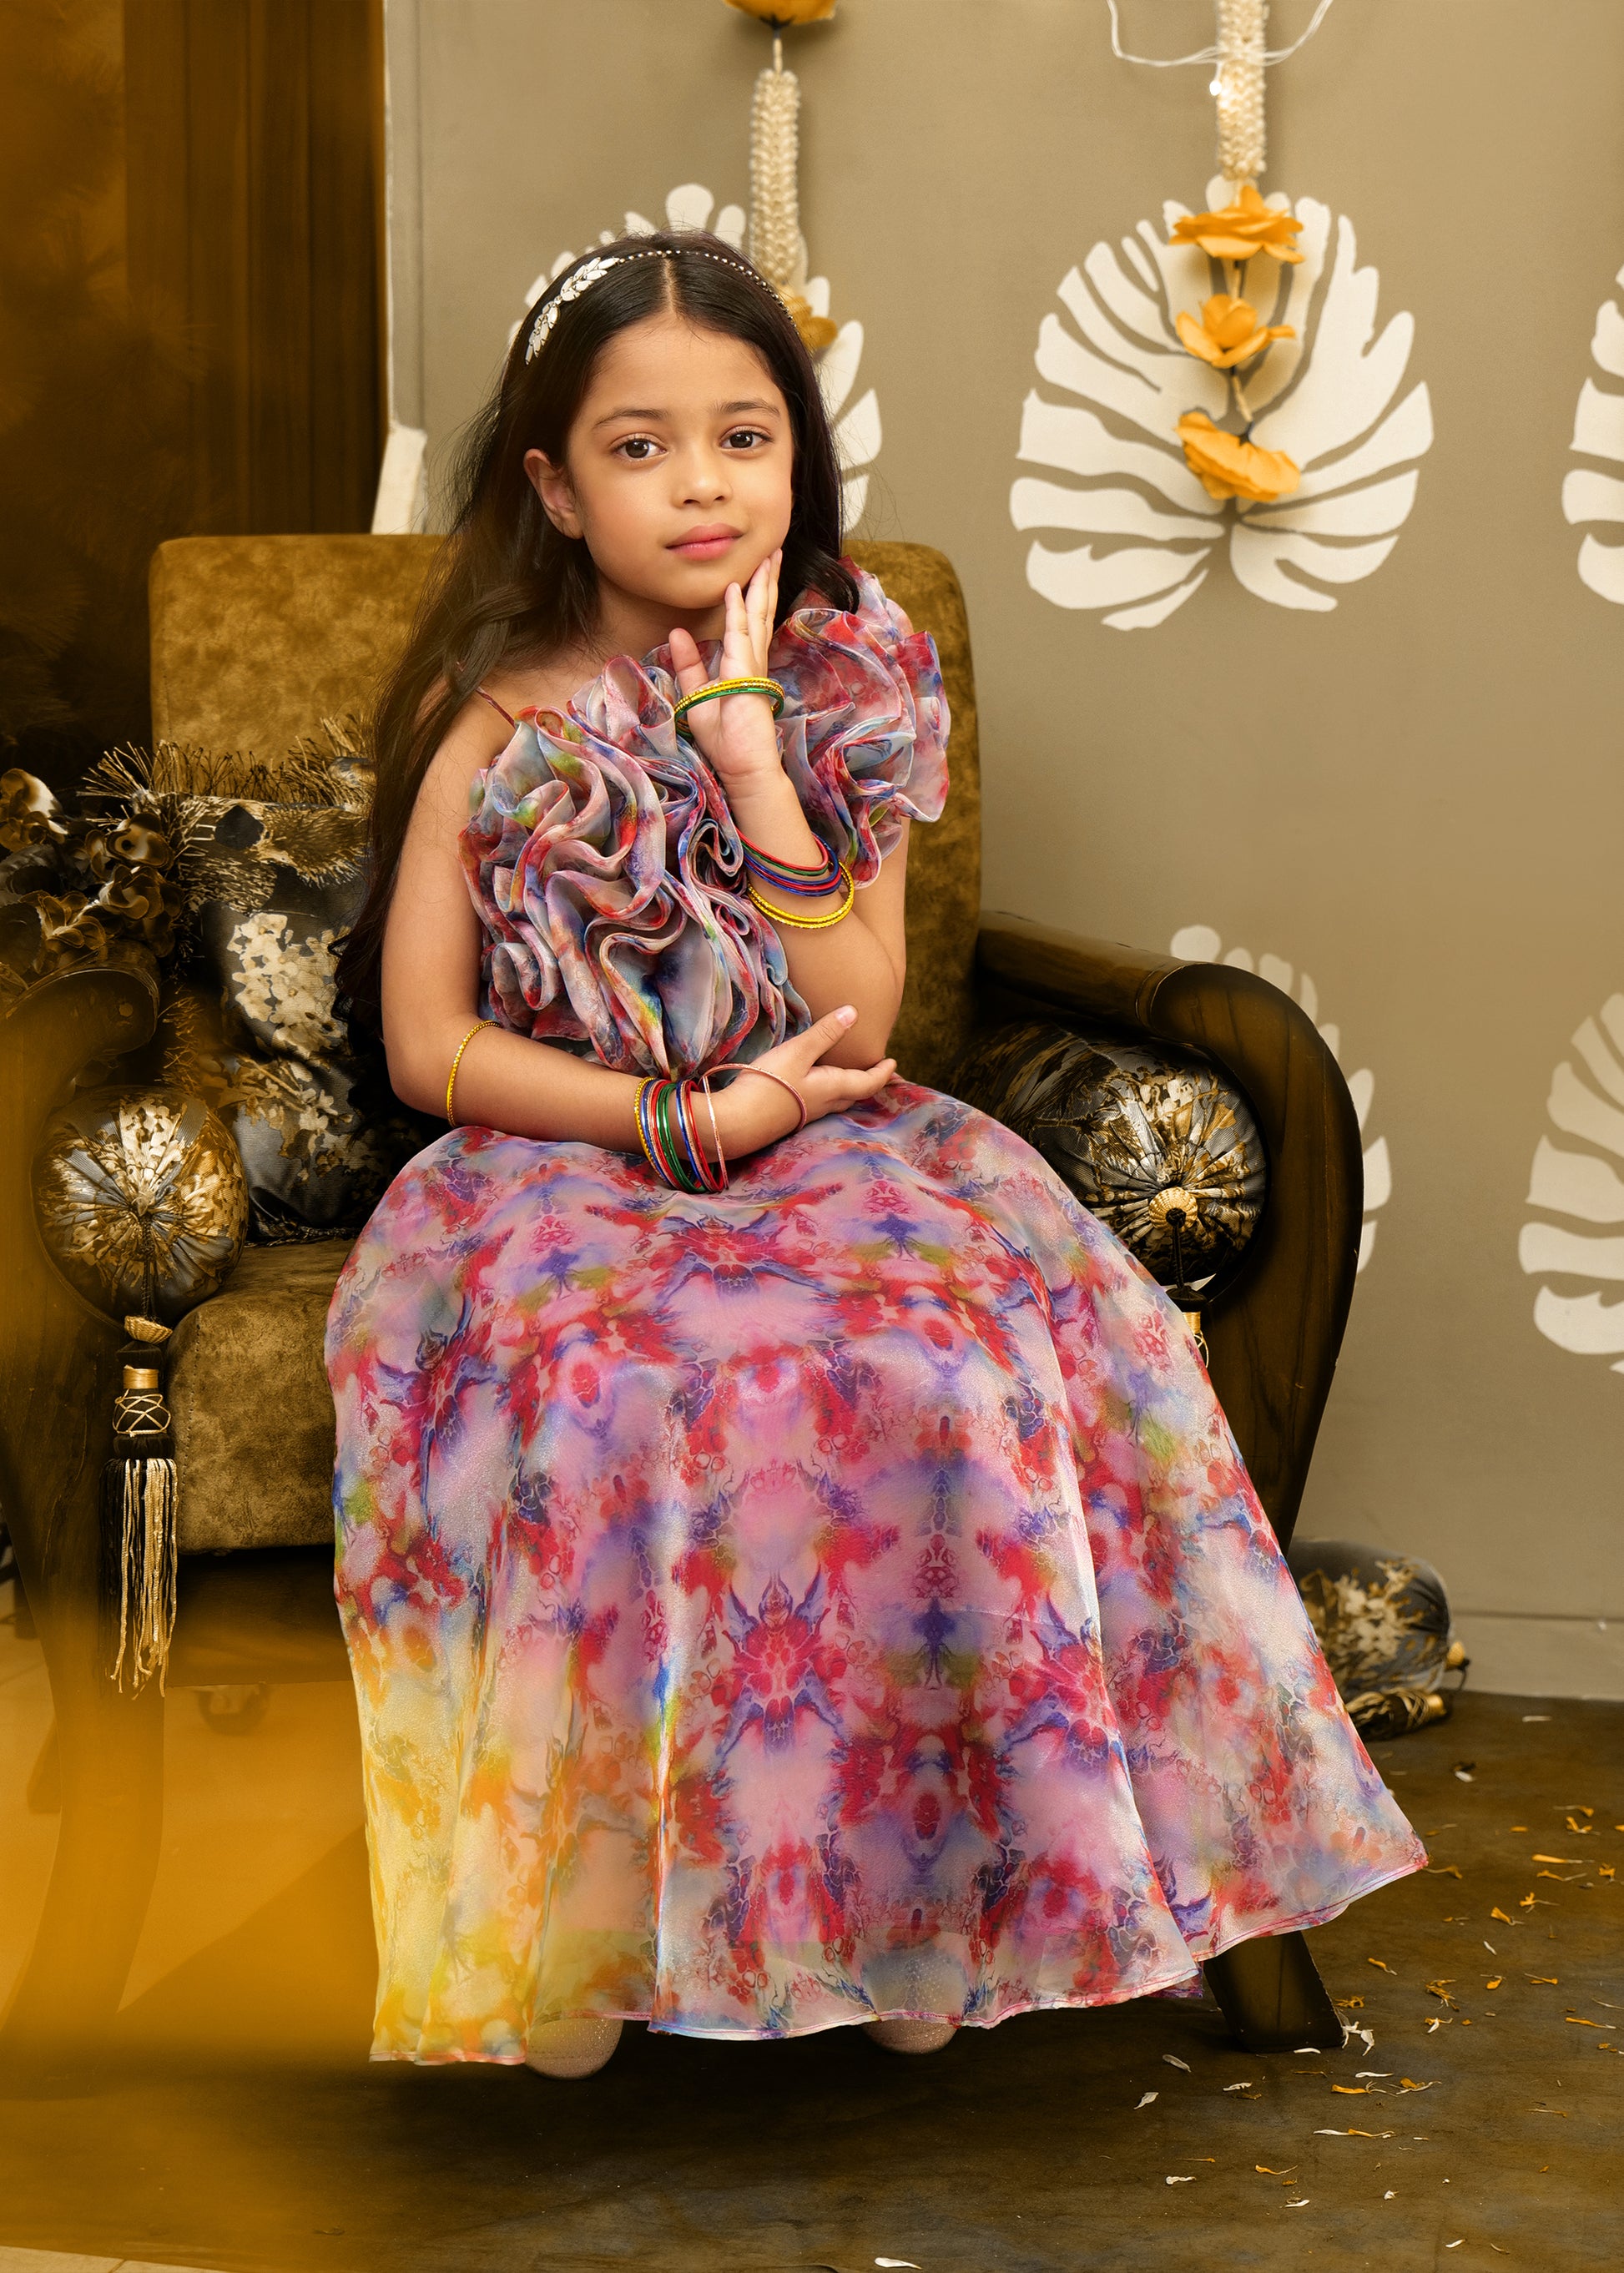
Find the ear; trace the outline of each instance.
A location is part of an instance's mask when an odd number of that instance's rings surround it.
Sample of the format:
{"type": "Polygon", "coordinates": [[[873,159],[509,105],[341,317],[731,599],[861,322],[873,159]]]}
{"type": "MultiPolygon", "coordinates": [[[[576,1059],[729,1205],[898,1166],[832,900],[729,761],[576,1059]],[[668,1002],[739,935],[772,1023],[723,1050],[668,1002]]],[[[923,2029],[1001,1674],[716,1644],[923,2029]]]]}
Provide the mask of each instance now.
{"type": "Polygon", "coordinates": [[[562,534],[573,539],[580,539],[583,533],[572,483],[566,469],[554,465],[538,448],[532,448],[524,454],[523,468],[536,491],[550,521],[562,534]]]}

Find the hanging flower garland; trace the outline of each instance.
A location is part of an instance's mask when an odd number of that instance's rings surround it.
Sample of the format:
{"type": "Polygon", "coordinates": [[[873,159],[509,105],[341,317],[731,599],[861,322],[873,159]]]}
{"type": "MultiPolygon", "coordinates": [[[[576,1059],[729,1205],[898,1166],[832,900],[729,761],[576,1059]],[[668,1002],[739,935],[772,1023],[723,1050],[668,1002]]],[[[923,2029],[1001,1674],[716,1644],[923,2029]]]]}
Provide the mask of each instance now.
{"type": "Polygon", "coordinates": [[[773,33],[773,61],[758,74],[752,100],[750,151],[751,184],[749,258],[779,291],[809,352],[816,356],[833,342],[840,327],[825,313],[816,312],[807,295],[808,253],[800,224],[798,196],[800,83],[796,75],[784,67],[782,36],[786,28],[829,20],[835,13],[836,0],[728,0],[728,5],[768,25],[773,33]]]}
{"type": "Polygon", "coordinates": [[[1238,292],[1246,264],[1259,257],[1283,265],[1299,265],[1301,221],[1265,202],[1255,184],[1265,162],[1266,0],[1217,0],[1217,68],[1212,87],[1217,99],[1220,171],[1238,188],[1229,206],[1179,218],[1171,242],[1197,247],[1223,271],[1226,289],[1205,301],[1199,323],[1186,312],[1177,318],[1177,336],[1187,352],[1227,374],[1235,409],[1244,424],[1238,435],[1215,425],[1207,412],[1195,409],[1178,418],[1177,431],[1187,463],[1210,497],[1271,503],[1298,490],[1302,470],[1289,454],[1257,446],[1250,439],[1253,419],[1244,392],[1243,373],[1275,340],[1297,338],[1294,326],[1261,324],[1253,304],[1238,292]]]}
{"type": "Polygon", "coordinates": [[[1403,311],[1376,326],[1380,276],[1359,265],[1353,223],[1315,200],[1259,190],[1266,160],[1264,71],[1298,52],[1323,22],[1334,0],[1320,0],[1304,32],[1287,48],[1267,49],[1265,0],[1214,0],[1216,42],[1195,54],[1158,58],[1124,51],[1115,0],[1108,0],[1113,51],[1124,63],[1156,68],[1207,67],[1216,102],[1220,168],[1198,213],[1168,199],[1159,226],[1142,220],[1131,236],[1094,243],[1057,286],[1058,307],[1042,317],[1034,363],[1041,386],[1023,401],[1018,456],[1025,467],[1009,493],[1015,528],[1040,532],[1025,556],[1026,582],[1062,609],[1097,611],[1114,630],[1149,629],[1165,622],[1200,589],[1221,548],[1235,580],[1260,601],[1295,610],[1334,610],[1339,588],[1372,574],[1390,554],[1417,497],[1416,461],[1433,440],[1426,385],[1403,386],[1415,326],[1403,311]]]}

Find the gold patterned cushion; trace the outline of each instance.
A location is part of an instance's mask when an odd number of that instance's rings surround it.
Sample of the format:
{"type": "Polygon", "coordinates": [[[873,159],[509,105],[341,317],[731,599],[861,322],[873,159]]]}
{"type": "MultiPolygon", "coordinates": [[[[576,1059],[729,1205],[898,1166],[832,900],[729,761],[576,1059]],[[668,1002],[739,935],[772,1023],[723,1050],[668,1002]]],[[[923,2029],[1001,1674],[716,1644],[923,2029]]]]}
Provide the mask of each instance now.
{"type": "Polygon", "coordinates": [[[1088,1211],[1109,1227],[1162,1285],[1229,1273],[1244,1251],[1263,1212],[1267,1173],[1261,1136],[1246,1099],[1227,1076],[1196,1053],[1076,1033],[1057,1025],[1034,1024],[1003,1029],[981,1042],[959,1070],[954,1092],[1002,1121],[1042,1153],[1088,1211]]]}
{"type": "Polygon", "coordinates": [[[221,1293],[182,1320],[170,1346],[169,1398],[174,1420],[179,1504],[178,1542],[183,1554],[330,1543],[335,1531],[331,1498],[335,1423],[323,1361],[325,1320],[332,1292],[351,1243],[342,1239],[247,1250],[221,1293]]]}

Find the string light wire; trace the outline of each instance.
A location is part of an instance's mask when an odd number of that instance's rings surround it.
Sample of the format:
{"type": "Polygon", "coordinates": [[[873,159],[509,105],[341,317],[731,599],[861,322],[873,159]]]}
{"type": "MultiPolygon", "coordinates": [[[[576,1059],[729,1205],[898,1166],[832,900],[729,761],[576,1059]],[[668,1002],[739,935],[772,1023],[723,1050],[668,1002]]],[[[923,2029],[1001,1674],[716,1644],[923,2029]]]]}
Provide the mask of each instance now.
{"type": "MultiPolygon", "coordinates": [[[[1105,0],[1110,18],[1112,51],[1116,59],[1151,68],[1174,68],[1216,64],[1222,60],[1222,50],[1214,45],[1177,58],[1153,58],[1126,51],[1121,44],[1118,0],[1105,0]]],[[[1272,65],[1287,60],[1297,54],[1316,34],[1335,0],[1320,0],[1306,29],[1289,47],[1265,52],[1264,62],[1272,65]]]]}

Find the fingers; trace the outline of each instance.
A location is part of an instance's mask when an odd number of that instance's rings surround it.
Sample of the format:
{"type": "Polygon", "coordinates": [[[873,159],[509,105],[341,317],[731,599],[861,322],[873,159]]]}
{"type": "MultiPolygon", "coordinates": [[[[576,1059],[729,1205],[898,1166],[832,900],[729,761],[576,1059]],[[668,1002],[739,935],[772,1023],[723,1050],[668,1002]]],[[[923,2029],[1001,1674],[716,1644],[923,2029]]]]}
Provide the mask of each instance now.
{"type": "Polygon", "coordinates": [[[858,1012],[850,1005],[840,1007],[824,1015],[794,1039],[805,1064],[814,1064],[845,1035],[855,1020],[858,1012]]]}
{"type": "Polygon", "coordinates": [[[680,694],[687,694],[706,683],[706,674],[696,643],[687,629],[676,628],[671,634],[668,644],[673,670],[680,694]]]}

